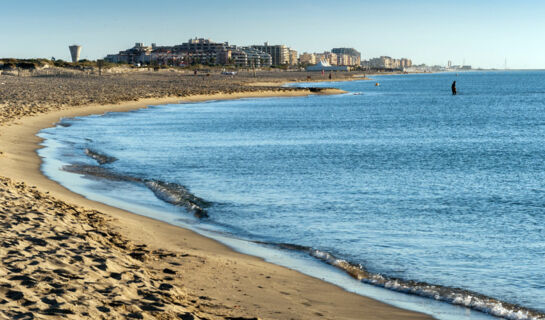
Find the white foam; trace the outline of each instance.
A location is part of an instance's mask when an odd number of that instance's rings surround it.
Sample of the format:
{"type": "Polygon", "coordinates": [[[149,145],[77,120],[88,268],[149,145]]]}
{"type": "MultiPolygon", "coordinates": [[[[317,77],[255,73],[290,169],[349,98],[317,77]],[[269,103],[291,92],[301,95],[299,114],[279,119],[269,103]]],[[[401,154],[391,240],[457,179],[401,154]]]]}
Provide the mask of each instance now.
{"type": "Polygon", "coordinates": [[[355,278],[363,282],[386,288],[394,291],[412,294],[432,299],[466,307],[498,317],[511,320],[545,320],[545,314],[516,305],[503,302],[496,299],[461,289],[432,285],[420,282],[409,281],[401,279],[392,279],[379,274],[368,273],[361,265],[354,265],[327,252],[310,249],[310,255],[327,263],[343,270],[355,278]]]}

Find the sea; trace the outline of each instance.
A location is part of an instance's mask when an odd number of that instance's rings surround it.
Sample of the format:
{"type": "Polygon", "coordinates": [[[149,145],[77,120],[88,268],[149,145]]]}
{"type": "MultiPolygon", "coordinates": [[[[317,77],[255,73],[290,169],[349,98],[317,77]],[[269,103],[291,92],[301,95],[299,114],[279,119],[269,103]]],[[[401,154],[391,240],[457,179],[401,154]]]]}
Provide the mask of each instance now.
{"type": "Polygon", "coordinates": [[[67,118],[39,133],[43,148],[39,150],[44,174],[71,190],[91,199],[191,229],[244,252],[339,285],[347,290],[407,309],[425,312],[439,319],[545,319],[545,71],[475,71],[471,72],[372,76],[372,80],[287,84],[291,86],[333,87],[345,90],[346,94],[282,98],[259,98],[152,106],[136,111],[67,118]],[[458,96],[451,95],[451,82],[457,82],[458,96]]]}

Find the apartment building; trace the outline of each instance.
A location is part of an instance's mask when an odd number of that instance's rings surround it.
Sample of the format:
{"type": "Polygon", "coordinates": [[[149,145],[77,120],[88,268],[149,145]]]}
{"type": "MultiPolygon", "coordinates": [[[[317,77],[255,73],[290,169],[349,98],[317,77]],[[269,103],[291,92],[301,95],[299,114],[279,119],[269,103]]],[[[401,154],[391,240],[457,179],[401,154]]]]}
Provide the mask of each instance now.
{"type": "Polygon", "coordinates": [[[243,47],[239,49],[247,54],[247,66],[252,67],[258,68],[263,67],[270,67],[272,64],[272,56],[269,54],[252,47],[243,47]]]}
{"type": "Polygon", "coordinates": [[[149,63],[151,58],[152,46],[144,46],[143,43],[135,43],[135,47],[125,50],[121,51],[117,54],[110,54],[106,56],[104,60],[114,63],[126,63],[130,64],[145,63],[149,63]]]}
{"type": "Polygon", "coordinates": [[[173,50],[176,52],[186,52],[190,53],[201,52],[220,52],[226,50],[229,46],[228,42],[218,43],[219,42],[214,42],[209,39],[199,38],[195,38],[193,39],[189,39],[188,42],[173,46],[173,50]]]}
{"type": "Polygon", "coordinates": [[[316,61],[316,63],[319,63],[321,61],[327,62],[329,65],[334,66],[338,65],[338,55],[334,53],[325,51],[327,52],[319,53],[315,53],[316,61]]]}
{"type": "Polygon", "coordinates": [[[272,65],[285,65],[290,64],[290,54],[289,50],[290,50],[287,46],[283,45],[269,45],[268,42],[265,42],[264,45],[256,45],[250,46],[253,48],[271,55],[272,59],[272,65]]]}
{"type": "Polygon", "coordinates": [[[237,66],[241,66],[246,67],[248,64],[248,55],[244,51],[234,49],[236,50],[230,50],[231,52],[232,62],[237,66]]]}
{"type": "Polygon", "coordinates": [[[355,49],[353,48],[333,48],[330,52],[337,54],[338,58],[338,65],[342,65],[351,66],[360,65],[361,63],[361,53],[355,49]]]}
{"type": "Polygon", "coordinates": [[[297,50],[289,49],[289,64],[293,66],[298,65],[299,62],[298,57],[298,52],[296,51],[297,50]]]}
{"type": "Polygon", "coordinates": [[[388,56],[381,56],[381,57],[370,59],[368,63],[369,67],[377,69],[383,69],[402,70],[408,68],[412,66],[412,60],[405,58],[399,59],[395,59],[388,56]]]}
{"type": "Polygon", "coordinates": [[[310,53],[304,52],[299,57],[299,62],[302,64],[308,64],[313,65],[317,63],[316,59],[316,55],[314,53],[310,53]]]}
{"type": "Polygon", "coordinates": [[[408,68],[412,67],[412,60],[406,58],[402,58],[401,60],[400,58],[400,62],[401,68],[408,68]]]}

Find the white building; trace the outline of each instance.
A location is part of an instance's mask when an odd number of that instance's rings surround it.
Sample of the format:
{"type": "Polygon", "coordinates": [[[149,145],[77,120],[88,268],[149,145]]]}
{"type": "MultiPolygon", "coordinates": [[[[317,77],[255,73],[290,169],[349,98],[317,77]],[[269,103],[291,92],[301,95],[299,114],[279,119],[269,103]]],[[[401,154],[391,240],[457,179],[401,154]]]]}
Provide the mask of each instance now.
{"type": "Polygon", "coordinates": [[[320,61],[320,62],[315,65],[309,66],[306,69],[306,71],[350,71],[350,68],[347,66],[332,66],[327,62],[323,60],[320,61]]]}

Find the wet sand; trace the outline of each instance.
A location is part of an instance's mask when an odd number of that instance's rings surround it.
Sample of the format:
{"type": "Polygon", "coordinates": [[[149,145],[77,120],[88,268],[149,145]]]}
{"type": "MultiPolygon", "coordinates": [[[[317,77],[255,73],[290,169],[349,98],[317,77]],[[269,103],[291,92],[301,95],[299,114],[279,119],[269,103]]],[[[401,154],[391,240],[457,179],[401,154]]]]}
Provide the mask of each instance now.
{"type": "MultiPolygon", "coordinates": [[[[10,83],[10,90],[0,87],[3,105],[0,109],[0,209],[2,228],[0,253],[0,317],[28,319],[61,316],[73,319],[87,318],[122,319],[351,319],[427,319],[431,317],[389,306],[377,301],[347,292],[338,287],[286,268],[267,263],[258,258],[237,253],[217,242],[198,235],[191,231],[92,201],[71,192],[43,176],[40,170],[40,160],[35,151],[40,141],[35,135],[40,129],[51,126],[61,118],[116,111],[129,111],[150,105],[216,99],[229,99],[242,97],[308,95],[308,90],[285,90],[272,87],[249,87],[241,83],[228,83],[227,94],[215,94],[206,87],[184,83],[178,90],[191,90],[186,98],[170,94],[163,96],[133,79],[113,89],[101,86],[100,79],[91,84],[77,79],[61,79],[70,89],[50,92],[50,84],[30,81],[25,82],[25,78],[11,79],[1,76],[0,83],[10,83]],[[100,98],[94,106],[88,100],[95,95],[115,98],[100,98]],[[85,103],[71,105],[63,101],[81,98],[85,103]],[[141,99],[140,92],[157,96],[141,99]],[[20,93],[26,87],[33,87],[32,92],[20,93]],[[65,96],[73,92],[77,98],[65,96]],[[136,85],[144,88],[127,89],[136,85]]],[[[263,77],[257,80],[265,82],[271,80],[263,77]]]]}

